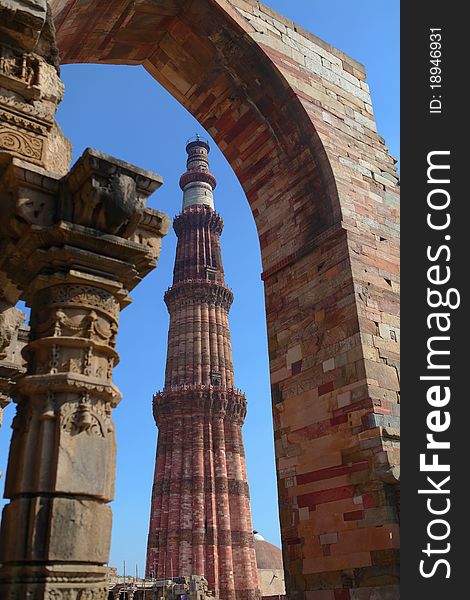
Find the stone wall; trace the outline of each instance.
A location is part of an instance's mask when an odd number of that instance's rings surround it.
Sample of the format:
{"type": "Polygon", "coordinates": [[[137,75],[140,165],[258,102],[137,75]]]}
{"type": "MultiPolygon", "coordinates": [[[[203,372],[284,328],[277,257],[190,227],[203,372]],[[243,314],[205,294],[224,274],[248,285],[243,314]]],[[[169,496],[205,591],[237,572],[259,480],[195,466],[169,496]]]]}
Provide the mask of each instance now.
{"type": "MultiPolygon", "coordinates": [[[[284,551],[295,588],[305,587],[310,600],[361,599],[370,597],[373,586],[383,584],[382,597],[397,597],[397,571],[389,568],[397,560],[398,528],[395,504],[399,474],[399,387],[398,224],[399,198],[394,161],[377,132],[364,67],[275,12],[255,1],[237,1],[234,5],[256,30],[250,34],[277,66],[313,121],[329,158],[339,198],[345,246],[342,253],[339,242],[333,240],[295,265],[285,267],[286,256],[265,271],[277,457],[284,551]],[[282,268],[299,272],[299,276],[280,277],[282,268]],[[299,324],[294,316],[300,310],[306,316],[299,324]],[[350,294],[355,296],[354,307],[345,299],[350,294]],[[334,590],[312,591],[331,586],[334,590]],[[365,586],[362,590],[344,589],[365,586]],[[348,283],[350,271],[354,281],[348,283]]],[[[268,243],[262,258],[282,252],[279,242],[272,241],[268,243]]]]}

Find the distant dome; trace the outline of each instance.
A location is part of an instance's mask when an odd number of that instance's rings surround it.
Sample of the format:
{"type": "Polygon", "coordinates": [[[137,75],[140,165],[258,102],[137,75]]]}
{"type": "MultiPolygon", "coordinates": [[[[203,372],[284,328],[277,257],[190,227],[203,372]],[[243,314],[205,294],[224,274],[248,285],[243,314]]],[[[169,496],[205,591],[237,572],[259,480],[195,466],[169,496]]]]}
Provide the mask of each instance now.
{"type": "Polygon", "coordinates": [[[282,552],[280,548],[268,542],[256,531],[254,531],[254,545],[258,569],[267,569],[276,570],[283,569],[282,552]]]}

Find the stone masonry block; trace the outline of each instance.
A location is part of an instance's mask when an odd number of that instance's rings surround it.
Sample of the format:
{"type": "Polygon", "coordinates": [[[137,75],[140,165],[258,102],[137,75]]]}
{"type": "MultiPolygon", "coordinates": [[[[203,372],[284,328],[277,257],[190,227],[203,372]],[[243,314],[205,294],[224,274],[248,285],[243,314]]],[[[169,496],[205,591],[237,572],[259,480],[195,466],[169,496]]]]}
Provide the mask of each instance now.
{"type": "Polygon", "coordinates": [[[378,587],[372,587],[357,589],[350,589],[350,600],[400,600],[400,591],[399,586],[380,586],[378,587]]]}
{"type": "Polygon", "coordinates": [[[95,435],[82,432],[77,435],[71,435],[65,431],[61,431],[58,458],[58,467],[55,485],[56,491],[68,494],[76,494],[99,497],[108,501],[113,499],[114,494],[115,460],[116,444],[113,432],[104,432],[106,435],[95,435]]]}
{"type": "Polygon", "coordinates": [[[320,542],[322,545],[327,544],[336,544],[338,541],[338,533],[334,532],[335,533],[329,533],[320,535],[319,540],[320,538],[320,542]]]}
{"type": "Polygon", "coordinates": [[[48,550],[47,560],[56,561],[65,560],[74,562],[107,563],[109,554],[111,524],[112,518],[111,507],[91,501],[63,498],[54,498],[52,503],[49,526],[51,531],[51,540],[48,550]],[[75,536],[65,536],[60,533],[66,530],[71,521],[78,525],[75,536]]]}

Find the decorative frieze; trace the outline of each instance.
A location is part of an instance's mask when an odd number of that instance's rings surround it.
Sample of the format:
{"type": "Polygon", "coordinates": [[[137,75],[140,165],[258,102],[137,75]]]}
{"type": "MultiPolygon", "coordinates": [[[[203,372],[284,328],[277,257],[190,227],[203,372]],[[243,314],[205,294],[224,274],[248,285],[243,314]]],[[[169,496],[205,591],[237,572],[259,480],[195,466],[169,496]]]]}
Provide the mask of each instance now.
{"type": "Polygon", "coordinates": [[[40,89],[39,85],[40,81],[40,62],[38,58],[33,55],[16,51],[14,49],[4,45],[0,45],[0,87],[8,87],[20,93],[24,96],[31,98],[38,98],[40,95],[40,89]]]}
{"type": "Polygon", "coordinates": [[[229,288],[209,281],[193,280],[185,280],[175,284],[165,293],[164,300],[170,310],[177,310],[176,305],[182,306],[183,305],[197,304],[199,305],[203,303],[216,305],[221,307],[228,312],[233,301],[233,293],[229,288]]]}
{"type": "Polygon", "coordinates": [[[179,386],[172,386],[156,393],[153,399],[153,412],[157,426],[161,425],[164,420],[176,418],[177,415],[202,415],[208,418],[217,417],[231,421],[235,421],[242,425],[246,415],[246,394],[235,388],[227,388],[210,385],[197,385],[183,384],[179,386]]]}
{"type": "Polygon", "coordinates": [[[58,77],[54,66],[50,65],[39,55],[24,52],[6,45],[0,45],[0,150],[4,151],[43,166],[52,166],[54,146],[58,147],[54,151],[62,151],[62,156],[56,158],[56,166],[71,154],[67,143],[54,123],[54,114],[63,94],[63,86],[58,77]]]}
{"type": "MultiPolygon", "coordinates": [[[[118,317],[120,309],[119,302],[109,291],[98,288],[84,285],[58,285],[43,289],[36,300],[41,304],[66,308],[92,308],[104,313],[112,319],[112,324],[107,324],[110,331],[112,327],[117,328],[118,317]]],[[[43,322],[37,325],[43,332],[46,326],[53,323],[54,336],[61,336],[68,328],[72,331],[86,330],[89,334],[96,333],[96,329],[104,326],[102,321],[100,325],[96,312],[92,311],[80,319],[78,324],[76,319],[68,318],[66,313],[58,308],[45,326],[43,322]]],[[[113,336],[108,335],[107,339],[113,336]]]]}
{"type": "Polygon", "coordinates": [[[40,161],[43,153],[43,139],[34,136],[28,133],[15,128],[4,125],[0,127],[0,147],[11,152],[13,154],[25,157],[34,161],[40,161]]]}

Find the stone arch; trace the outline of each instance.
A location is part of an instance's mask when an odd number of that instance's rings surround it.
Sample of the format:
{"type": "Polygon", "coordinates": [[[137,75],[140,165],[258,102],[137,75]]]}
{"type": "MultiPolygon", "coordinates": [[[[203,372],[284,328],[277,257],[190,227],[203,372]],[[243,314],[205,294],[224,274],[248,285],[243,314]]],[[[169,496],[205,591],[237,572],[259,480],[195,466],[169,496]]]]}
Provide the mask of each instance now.
{"type": "MultiPolygon", "coordinates": [[[[51,0],[62,61],[142,65],[184,105],[210,133],[236,173],[247,195],[258,229],[263,262],[282,538],[288,594],[309,600],[362,599],[379,592],[397,599],[397,507],[385,487],[396,479],[398,424],[398,194],[394,161],[376,130],[363,66],[255,0],[125,0],[77,2],[73,0],[51,0]]],[[[75,426],[80,427],[88,406],[85,398],[75,426]]],[[[109,500],[109,489],[100,496],[109,500]]]]}
{"type": "MultiPolygon", "coordinates": [[[[140,64],[180,102],[210,133],[234,170],[249,200],[260,233],[265,239],[282,236],[282,222],[267,224],[263,218],[264,207],[273,203],[279,205],[285,223],[293,202],[310,218],[310,227],[305,229],[297,243],[300,247],[317,234],[341,220],[341,209],[333,171],[328,155],[312,120],[277,65],[267,51],[250,36],[257,30],[225,0],[200,2],[137,2],[132,16],[122,13],[123,3],[116,3],[116,20],[109,7],[96,2],[87,6],[86,16],[71,2],[51,2],[62,63],[140,64]],[[257,172],[263,175],[257,182],[254,176],[257,172]],[[266,183],[276,180],[276,187],[266,183]],[[153,41],[142,43],[142,37],[153,41]],[[124,42],[120,39],[124,29],[124,42]],[[277,233],[269,231],[277,227],[277,233]]],[[[264,268],[271,265],[262,249],[264,268]]],[[[291,244],[288,236],[282,243],[291,244]]]]}

